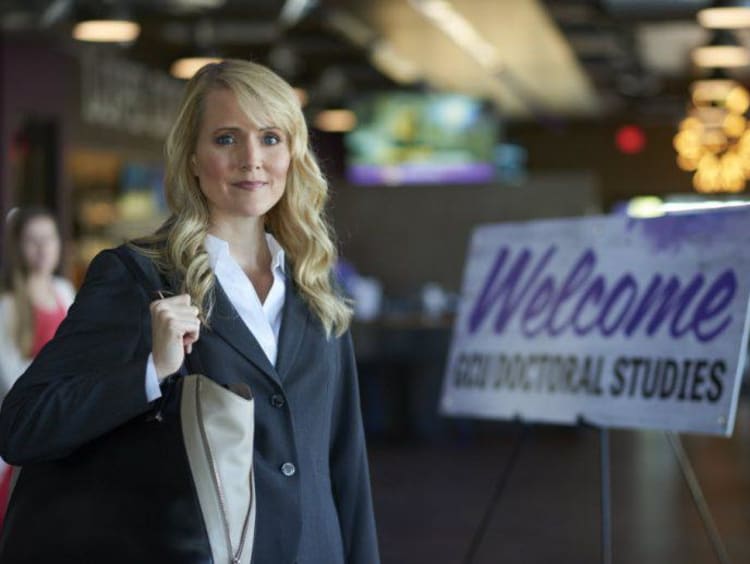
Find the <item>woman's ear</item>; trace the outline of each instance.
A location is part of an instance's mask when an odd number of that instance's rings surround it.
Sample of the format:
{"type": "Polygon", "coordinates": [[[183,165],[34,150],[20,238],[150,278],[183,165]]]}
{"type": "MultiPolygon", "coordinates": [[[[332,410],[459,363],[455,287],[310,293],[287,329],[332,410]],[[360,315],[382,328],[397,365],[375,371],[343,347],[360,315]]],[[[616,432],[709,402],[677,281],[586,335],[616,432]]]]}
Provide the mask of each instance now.
{"type": "Polygon", "coordinates": [[[195,154],[192,154],[189,160],[189,164],[191,172],[193,176],[198,176],[198,169],[197,160],[195,154]]]}

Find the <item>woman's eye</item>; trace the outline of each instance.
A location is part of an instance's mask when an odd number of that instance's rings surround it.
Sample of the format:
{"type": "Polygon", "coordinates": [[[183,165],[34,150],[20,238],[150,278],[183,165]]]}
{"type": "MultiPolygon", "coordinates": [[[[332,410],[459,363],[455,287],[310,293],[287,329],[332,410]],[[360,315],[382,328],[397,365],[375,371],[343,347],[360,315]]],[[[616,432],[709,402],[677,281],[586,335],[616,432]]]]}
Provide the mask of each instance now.
{"type": "Polygon", "coordinates": [[[223,134],[225,135],[221,135],[216,138],[216,143],[219,145],[226,145],[233,144],[234,142],[234,138],[233,136],[228,134],[223,134]]]}
{"type": "Polygon", "coordinates": [[[273,145],[278,144],[281,140],[280,136],[276,134],[270,133],[266,133],[268,134],[264,134],[263,139],[264,144],[269,145],[273,145]]]}

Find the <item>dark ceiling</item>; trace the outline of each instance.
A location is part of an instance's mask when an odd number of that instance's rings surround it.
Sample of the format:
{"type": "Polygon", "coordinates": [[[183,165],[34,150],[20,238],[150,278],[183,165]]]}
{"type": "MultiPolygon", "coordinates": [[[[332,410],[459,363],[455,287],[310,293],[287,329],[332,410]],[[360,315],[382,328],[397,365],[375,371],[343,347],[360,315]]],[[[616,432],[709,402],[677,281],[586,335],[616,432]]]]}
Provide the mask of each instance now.
{"type": "MultiPolygon", "coordinates": [[[[325,0],[302,2],[304,10],[291,20],[284,21],[284,14],[295,1],[279,0],[230,0],[214,2],[207,0],[133,0],[129,2],[74,2],[70,0],[4,0],[0,6],[0,22],[5,35],[48,35],[72,45],[70,33],[75,18],[85,11],[105,7],[127,7],[142,26],[141,36],[133,45],[112,47],[127,57],[166,71],[177,56],[200,49],[223,56],[249,58],[270,65],[296,86],[307,88],[312,104],[320,107],[340,104],[359,92],[397,87],[396,83],[370,64],[367,37],[358,44],[352,43],[352,33],[342,33],[341,26],[332,25],[333,16],[346,12],[368,25],[368,16],[379,0],[325,0]]],[[[684,109],[688,84],[694,73],[686,59],[683,66],[666,71],[653,66],[651,59],[660,57],[659,50],[673,49],[666,36],[664,42],[644,46],[643,28],[656,25],[656,37],[660,25],[695,27],[695,11],[709,3],[702,0],[543,0],[527,0],[541,5],[567,42],[601,103],[600,116],[635,113],[661,121],[674,120],[684,109]]],[[[520,0],[496,0],[498,5],[520,0]]],[[[461,10],[462,2],[456,0],[454,4],[461,10]]]]}
{"type": "Polygon", "coordinates": [[[695,16],[698,10],[711,4],[706,0],[545,0],[544,4],[571,46],[578,60],[600,96],[604,109],[604,114],[613,113],[637,114],[641,119],[653,119],[657,121],[674,121],[683,116],[690,82],[699,74],[689,63],[689,52],[681,52],[682,66],[672,69],[654,68],[649,59],[659,56],[653,51],[678,49],[666,34],[658,45],[643,45],[642,29],[650,25],[658,33],[659,28],[697,27],[695,16]]]}
{"type": "MultiPolygon", "coordinates": [[[[110,4],[127,5],[129,12],[141,25],[141,34],[134,44],[109,47],[121,55],[167,72],[172,62],[178,57],[199,52],[213,55],[251,59],[271,66],[294,85],[307,89],[313,99],[322,105],[338,103],[339,99],[361,90],[390,88],[395,84],[368,63],[367,53],[327,26],[326,6],[319,4],[310,7],[294,24],[286,25],[279,19],[285,0],[228,0],[216,8],[179,8],[178,2],[135,0],[130,2],[110,2],[110,4]]],[[[35,0],[27,1],[9,0],[0,4],[3,28],[6,35],[31,35],[56,37],[75,49],[75,42],[69,38],[75,19],[79,14],[104,12],[87,9],[103,3],[35,0]]]]}

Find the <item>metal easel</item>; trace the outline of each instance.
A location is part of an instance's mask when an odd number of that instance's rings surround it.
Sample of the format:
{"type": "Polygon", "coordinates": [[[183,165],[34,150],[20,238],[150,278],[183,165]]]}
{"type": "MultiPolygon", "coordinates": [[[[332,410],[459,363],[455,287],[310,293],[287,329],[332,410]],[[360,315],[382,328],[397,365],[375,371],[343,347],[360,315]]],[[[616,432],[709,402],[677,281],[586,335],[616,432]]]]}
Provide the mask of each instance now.
{"type": "MultiPolygon", "coordinates": [[[[510,476],[517,463],[521,449],[531,429],[530,425],[518,419],[518,430],[512,445],[510,454],[498,477],[493,494],[490,499],[464,559],[462,564],[473,564],[479,547],[488,527],[497,505],[507,485],[510,476]]],[[[611,502],[609,441],[609,430],[605,428],[598,428],[600,439],[600,483],[601,495],[600,500],[601,522],[601,558],[602,564],[612,564],[611,502]]]]}
{"type": "Polygon", "coordinates": [[[719,533],[692,465],[684,449],[680,436],[674,432],[666,431],[665,435],[673,451],[678,462],[688,489],[699,514],[717,560],[721,564],[730,564],[728,554],[719,533]]]}
{"type": "MultiPolygon", "coordinates": [[[[718,564],[730,564],[728,554],[719,533],[694,470],[684,449],[680,436],[668,430],[665,435],[675,455],[694,503],[698,511],[718,564]]],[[[602,564],[612,564],[611,468],[610,455],[609,428],[597,427],[599,433],[600,453],[600,540],[602,564]]],[[[518,429],[509,456],[498,477],[493,494],[490,499],[462,564],[473,564],[479,547],[500,499],[505,490],[511,474],[517,463],[521,449],[530,431],[530,425],[519,420],[518,429]]]]}

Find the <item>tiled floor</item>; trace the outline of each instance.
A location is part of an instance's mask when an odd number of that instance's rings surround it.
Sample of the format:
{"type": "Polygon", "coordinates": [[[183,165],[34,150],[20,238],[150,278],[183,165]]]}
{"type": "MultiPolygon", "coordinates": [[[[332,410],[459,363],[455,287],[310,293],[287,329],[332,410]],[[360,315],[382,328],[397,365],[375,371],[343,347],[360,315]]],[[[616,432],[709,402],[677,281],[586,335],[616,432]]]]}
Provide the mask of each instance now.
{"type": "MultiPolygon", "coordinates": [[[[508,458],[517,428],[507,423],[481,424],[441,433],[440,437],[396,446],[382,441],[370,445],[372,479],[383,564],[462,564],[474,531],[479,523],[500,471],[508,458]]],[[[474,564],[601,563],[600,553],[599,436],[595,429],[537,426],[529,430],[516,465],[475,558],[474,564]]],[[[614,564],[700,564],[717,562],[671,449],[663,432],[611,431],[613,546],[614,564]]],[[[689,435],[682,439],[692,461],[732,563],[750,563],[750,398],[742,399],[732,439],[689,435]]]]}

